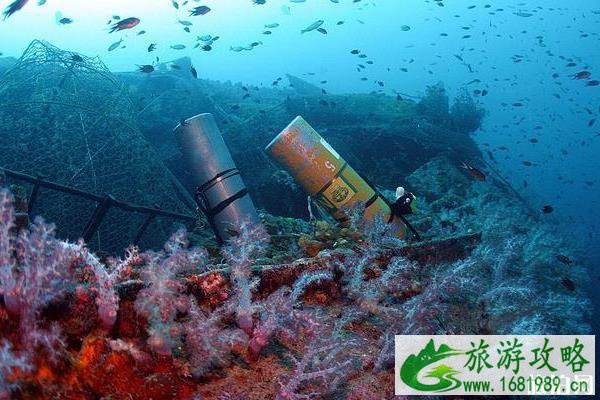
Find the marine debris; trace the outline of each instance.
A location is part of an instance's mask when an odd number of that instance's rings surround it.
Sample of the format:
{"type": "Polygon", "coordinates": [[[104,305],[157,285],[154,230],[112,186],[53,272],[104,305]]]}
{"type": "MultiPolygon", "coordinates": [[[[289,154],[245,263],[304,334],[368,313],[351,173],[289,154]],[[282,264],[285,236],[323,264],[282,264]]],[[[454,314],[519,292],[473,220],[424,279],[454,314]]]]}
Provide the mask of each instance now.
{"type": "Polygon", "coordinates": [[[381,236],[382,223],[366,224],[352,217],[350,227],[322,220],[315,224],[263,214],[263,228],[244,225],[222,250],[198,236],[177,232],[161,251],[142,252],[132,246],[122,258],[109,258],[103,263],[81,244],[68,244],[54,238],[50,227],[39,220],[16,236],[10,194],[2,192],[0,256],[4,266],[0,281],[0,335],[5,355],[15,365],[5,379],[5,388],[21,398],[53,398],[59,395],[75,398],[219,398],[267,399],[312,393],[342,395],[351,398],[389,398],[393,393],[393,334],[546,333],[589,332],[589,305],[579,287],[586,277],[581,266],[556,262],[556,248],[566,248],[557,234],[529,217],[519,203],[507,204],[503,194],[465,176],[444,157],[425,165],[406,181],[427,184],[430,196],[416,224],[430,240],[412,244],[381,236]],[[340,351],[331,354],[335,369],[314,362],[323,351],[331,351],[333,346],[340,351]],[[319,371],[327,371],[328,381],[306,379],[319,371]],[[560,316],[568,309],[573,318],[565,320],[560,316]],[[17,244],[24,250],[15,257],[13,250],[17,244]],[[44,249],[42,256],[33,257],[36,249],[44,249]]]}
{"type": "MultiPolygon", "coordinates": [[[[308,396],[319,398],[376,399],[393,398],[393,342],[395,334],[581,334],[590,332],[590,305],[581,287],[588,277],[568,236],[530,212],[508,185],[482,167],[487,179],[478,179],[460,166],[462,162],[479,166],[480,152],[469,134],[482,112],[463,95],[456,101],[464,106],[453,108],[438,87],[419,102],[378,94],[341,95],[297,93],[288,88],[263,88],[195,79],[187,72],[159,68],[151,75],[112,74],[83,55],[81,61],[44,43],[35,43],[27,55],[42,53],[52,61],[45,64],[25,56],[0,81],[0,93],[15,93],[35,73],[48,80],[48,86],[26,86],[23,100],[0,105],[0,112],[12,134],[0,131],[0,138],[10,145],[48,140],[61,163],[44,153],[32,160],[18,160],[9,152],[0,156],[22,170],[49,163],[55,180],[80,183],[83,188],[117,189],[137,203],[161,199],[174,211],[186,203],[176,195],[170,173],[194,189],[180,161],[172,128],[201,111],[213,113],[260,214],[261,225],[239,225],[221,247],[206,226],[187,232],[162,225],[155,237],[167,232],[172,236],[163,246],[130,246],[123,252],[99,252],[63,232],[72,228],[67,200],[57,200],[57,212],[47,203],[28,214],[27,200],[32,196],[31,186],[4,182],[0,197],[0,398],[39,399],[293,399],[308,396]],[[338,223],[309,201],[289,174],[274,166],[262,150],[298,113],[304,115],[333,147],[389,201],[400,183],[418,196],[418,211],[409,218],[424,240],[418,243],[385,234],[388,226],[379,219],[364,219],[361,207],[345,209],[347,222],[338,223]],[[94,89],[84,104],[78,91],[81,81],[94,89]],[[58,218],[56,229],[35,215],[58,218]],[[89,109],[110,110],[101,118],[89,109]],[[76,84],[70,80],[73,73],[80,78],[76,84]],[[127,159],[118,149],[127,148],[127,159]]],[[[117,215],[114,223],[103,225],[101,235],[123,239],[125,228],[117,215]]]]}
{"type": "MultiPolygon", "coordinates": [[[[30,175],[40,175],[53,182],[101,195],[109,194],[121,200],[180,213],[191,213],[187,204],[181,197],[185,190],[178,190],[179,184],[148,141],[139,130],[132,103],[125,85],[98,60],[59,49],[45,42],[34,41],[17,62],[0,79],[0,96],[5,99],[0,105],[0,146],[3,150],[0,154],[0,166],[30,175]],[[25,149],[35,149],[34,156],[24,156],[25,149]]],[[[84,199],[53,192],[41,196],[35,210],[54,222],[61,237],[77,240],[94,208],[95,204],[84,199]]],[[[118,212],[113,208],[89,244],[93,249],[108,252],[118,252],[132,242],[132,227],[144,223],[144,215],[118,212]]],[[[174,229],[172,221],[157,218],[151,225],[142,245],[146,247],[160,246],[174,229]]]]}

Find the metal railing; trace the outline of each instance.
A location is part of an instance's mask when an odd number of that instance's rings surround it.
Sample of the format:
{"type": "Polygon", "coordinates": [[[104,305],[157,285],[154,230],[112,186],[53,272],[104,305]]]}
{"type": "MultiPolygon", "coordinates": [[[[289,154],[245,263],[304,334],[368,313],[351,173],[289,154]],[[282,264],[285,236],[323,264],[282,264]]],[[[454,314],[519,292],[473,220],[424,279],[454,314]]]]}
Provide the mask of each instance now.
{"type": "Polygon", "coordinates": [[[163,217],[174,220],[189,223],[196,223],[198,219],[194,216],[166,211],[161,209],[157,206],[151,207],[137,205],[116,199],[109,194],[99,195],[46,180],[42,175],[34,176],[0,167],[0,173],[15,180],[29,183],[33,185],[28,201],[28,208],[27,212],[31,215],[33,208],[40,196],[40,189],[43,188],[72,195],[92,201],[96,203],[96,207],[85,226],[81,235],[85,242],[89,242],[97,231],[109,210],[114,207],[125,211],[138,213],[147,215],[144,221],[138,228],[132,244],[137,245],[140,241],[148,227],[156,217],[163,217]]]}

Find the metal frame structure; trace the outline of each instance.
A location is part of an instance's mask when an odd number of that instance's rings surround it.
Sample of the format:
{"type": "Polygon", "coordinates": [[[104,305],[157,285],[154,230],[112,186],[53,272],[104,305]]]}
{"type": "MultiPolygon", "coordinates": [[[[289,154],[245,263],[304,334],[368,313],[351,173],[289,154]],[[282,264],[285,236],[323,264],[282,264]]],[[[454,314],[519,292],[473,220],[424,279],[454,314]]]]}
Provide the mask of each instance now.
{"type": "Polygon", "coordinates": [[[90,217],[81,235],[85,242],[89,242],[97,231],[110,208],[113,207],[129,212],[133,212],[147,215],[145,221],[138,229],[132,244],[137,245],[140,241],[148,227],[157,216],[164,217],[188,223],[193,223],[197,222],[197,218],[193,216],[166,211],[161,209],[156,206],[152,207],[140,206],[116,199],[109,194],[99,195],[46,180],[41,176],[33,176],[8,169],[0,167],[0,173],[3,173],[5,176],[32,184],[33,188],[28,200],[28,208],[27,212],[31,215],[42,188],[69,194],[95,202],[97,205],[94,211],[90,217]]]}

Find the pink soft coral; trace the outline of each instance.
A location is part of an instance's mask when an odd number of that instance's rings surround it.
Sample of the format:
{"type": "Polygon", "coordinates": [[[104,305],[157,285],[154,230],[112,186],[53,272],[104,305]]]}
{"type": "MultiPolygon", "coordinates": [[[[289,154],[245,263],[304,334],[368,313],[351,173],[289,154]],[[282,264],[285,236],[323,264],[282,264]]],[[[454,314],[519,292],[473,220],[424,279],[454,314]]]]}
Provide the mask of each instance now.
{"type": "Polygon", "coordinates": [[[358,343],[352,340],[343,340],[330,337],[324,332],[314,335],[313,339],[308,345],[301,360],[295,360],[295,368],[281,388],[275,400],[294,400],[319,398],[336,390],[338,386],[353,370],[353,358],[348,351],[358,343]],[[310,390],[306,392],[308,386],[310,390]]]}
{"type": "Polygon", "coordinates": [[[12,198],[7,191],[1,190],[0,198],[0,293],[3,297],[6,308],[9,313],[19,318],[22,345],[31,353],[39,346],[43,346],[53,359],[61,349],[62,340],[56,327],[47,329],[40,326],[39,319],[42,308],[61,296],[74,283],[70,267],[80,254],[54,238],[54,227],[43,222],[38,217],[28,230],[16,232],[14,222],[14,210],[12,206],[12,198]]]}
{"type": "Polygon", "coordinates": [[[148,252],[143,256],[149,260],[142,272],[142,279],[147,286],[140,291],[135,303],[136,311],[147,319],[149,326],[149,333],[148,344],[157,354],[170,355],[173,348],[180,343],[182,328],[181,324],[175,321],[177,314],[188,310],[188,298],[184,293],[185,288],[181,280],[176,277],[177,272],[196,267],[205,261],[206,253],[203,249],[186,249],[187,243],[184,231],[177,231],[165,246],[165,252],[148,252]]]}
{"type": "Polygon", "coordinates": [[[223,250],[223,254],[227,262],[231,268],[231,277],[235,293],[235,299],[237,303],[235,312],[238,326],[248,334],[252,332],[253,323],[252,318],[251,289],[250,280],[252,263],[265,249],[269,240],[268,234],[262,225],[253,225],[245,223],[237,230],[238,234],[229,240],[227,245],[223,250]]]}
{"type": "Polygon", "coordinates": [[[249,343],[249,350],[253,356],[257,356],[260,352],[269,342],[274,335],[279,334],[288,338],[296,336],[302,329],[308,333],[313,333],[318,325],[314,317],[310,312],[295,308],[296,304],[305,291],[311,284],[327,280],[333,280],[333,274],[328,271],[317,271],[303,274],[296,282],[292,290],[286,287],[281,288],[269,296],[262,302],[257,305],[261,311],[260,317],[253,331],[251,339],[249,343]]]}
{"type": "Polygon", "coordinates": [[[229,365],[230,355],[233,347],[237,345],[244,345],[247,341],[247,336],[242,330],[234,328],[225,328],[222,319],[224,315],[221,309],[217,309],[211,313],[206,313],[199,308],[195,300],[191,300],[190,305],[189,314],[190,320],[184,324],[185,337],[186,337],[185,343],[193,370],[193,374],[197,376],[202,376],[210,369],[214,367],[223,367],[229,365]]]}
{"type": "Polygon", "coordinates": [[[58,326],[39,323],[42,310],[50,303],[59,299],[69,291],[73,291],[81,284],[76,279],[75,269],[83,265],[91,266],[96,278],[92,285],[92,291],[96,293],[99,315],[105,328],[110,328],[114,322],[118,306],[118,298],[114,290],[116,274],[108,272],[95,256],[91,255],[82,242],[75,244],[63,242],[54,237],[54,225],[46,224],[41,218],[37,218],[29,228],[17,232],[14,222],[15,215],[10,192],[0,189],[0,294],[3,298],[7,311],[12,315],[19,318],[19,327],[21,334],[21,344],[26,350],[32,353],[39,348],[45,349],[51,359],[56,360],[64,345],[58,326]]]}
{"type": "Polygon", "coordinates": [[[29,371],[31,368],[25,357],[20,357],[14,354],[11,344],[4,340],[0,346],[0,400],[9,399],[11,398],[11,390],[18,384],[13,380],[13,375],[16,370],[25,371],[29,371]]]}

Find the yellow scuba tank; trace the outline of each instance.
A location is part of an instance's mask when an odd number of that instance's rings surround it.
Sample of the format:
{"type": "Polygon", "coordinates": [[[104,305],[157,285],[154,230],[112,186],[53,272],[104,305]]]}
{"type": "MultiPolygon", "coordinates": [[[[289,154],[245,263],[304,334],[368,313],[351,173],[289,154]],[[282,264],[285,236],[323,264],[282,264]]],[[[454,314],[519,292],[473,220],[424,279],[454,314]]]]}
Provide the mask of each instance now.
{"type": "Polygon", "coordinates": [[[343,208],[351,208],[360,203],[365,207],[364,216],[365,220],[372,220],[378,215],[385,221],[394,225],[394,232],[398,238],[406,237],[406,226],[400,219],[394,218],[391,208],[382,196],[361,177],[302,117],[298,116],[279,134],[272,141],[265,150],[271,156],[285,169],[290,173],[301,187],[336,219],[340,221],[344,220],[343,208]]]}

